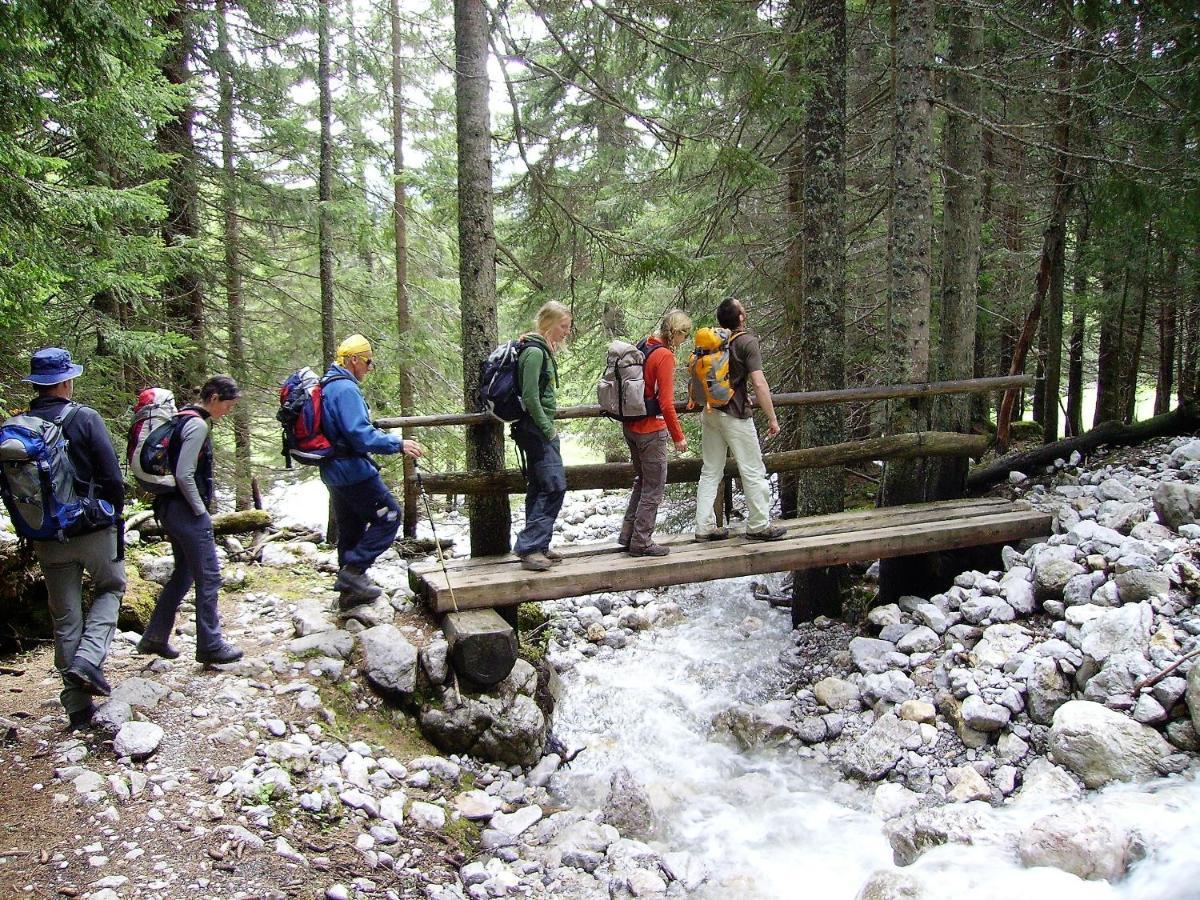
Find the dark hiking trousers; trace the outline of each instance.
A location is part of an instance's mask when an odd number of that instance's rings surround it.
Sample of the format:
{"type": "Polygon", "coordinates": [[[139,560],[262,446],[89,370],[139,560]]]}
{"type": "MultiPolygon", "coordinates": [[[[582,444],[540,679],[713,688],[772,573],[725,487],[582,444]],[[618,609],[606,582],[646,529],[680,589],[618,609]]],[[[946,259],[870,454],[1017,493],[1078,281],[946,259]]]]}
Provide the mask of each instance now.
{"type": "MultiPolygon", "coordinates": [[[[53,620],[55,647],[54,666],[62,676],[77,658],[101,669],[108,654],[126,584],[124,561],[118,559],[118,535],[115,527],[71,537],[64,542],[48,541],[33,541],[44,575],[49,609],[53,620]],[[83,578],[85,573],[92,577],[93,602],[85,613],[83,602],[83,578]]],[[[60,700],[68,714],[79,712],[92,705],[92,697],[64,677],[60,700]]]]}
{"type": "Polygon", "coordinates": [[[566,488],[565,474],[558,437],[548,441],[538,426],[526,416],[512,425],[512,436],[524,456],[527,487],[525,510],[526,524],[518,536],[513,552],[520,556],[548,549],[552,538],[554,524],[563,504],[566,488]]]}
{"type": "Polygon", "coordinates": [[[619,543],[634,551],[643,551],[653,543],[653,535],[657,512],[664,494],[667,475],[668,445],[669,436],[666,429],[648,433],[638,433],[623,427],[624,436],[630,449],[632,465],[635,477],[631,494],[620,533],[619,543]]]}
{"type": "Polygon", "coordinates": [[[174,558],[174,570],[159,595],[149,622],[144,631],[143,638],[166,644],[171,637],[178,609],[190,588],[195,585],[196,639],[198,655],[215,650],[223,644],[218,608],[220,573],[211,518],[207,513],[197,517],[187,501],[180,494],[172,493],[159,498],[155,505],[157,516],[170,541],[174,558]]]}
{"type": "Polygon", "coordinates": [[[338,526],[338,566],[348,566],[363,571],[367,570],[381,554],[391,546],[402,523],[400,506],[377,472],[372,478],[350,485],[338,486],[328,485],[338,526]]]}

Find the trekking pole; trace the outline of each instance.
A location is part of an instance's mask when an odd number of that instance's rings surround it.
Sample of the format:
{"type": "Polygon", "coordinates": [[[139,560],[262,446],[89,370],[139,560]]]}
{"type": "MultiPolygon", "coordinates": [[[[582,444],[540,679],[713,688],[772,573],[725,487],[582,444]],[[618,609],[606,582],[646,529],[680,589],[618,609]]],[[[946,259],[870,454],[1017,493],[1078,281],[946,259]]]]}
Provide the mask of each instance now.
{"type": "Polygon", "coordinates": [[[417,459],[413,458],[413,467],[421,497],[422,497],[427,517],[430,523],[434,538],[436,554],[448,587],[454,612],[459,612],[450,576],[446,564],[440,541],[437,534],[429,499],[424,487],[420,469],[417,459]]]}

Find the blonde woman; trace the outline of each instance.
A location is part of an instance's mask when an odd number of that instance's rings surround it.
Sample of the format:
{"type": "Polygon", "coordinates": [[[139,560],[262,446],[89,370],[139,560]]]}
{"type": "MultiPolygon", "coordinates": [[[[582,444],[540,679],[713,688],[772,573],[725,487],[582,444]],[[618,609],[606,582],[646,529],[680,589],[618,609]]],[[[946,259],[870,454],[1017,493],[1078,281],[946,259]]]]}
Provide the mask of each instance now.
{"type": "Polygon", "coordinates": [[[645,357],[644,374],[648,410],[654,413],[645,418],[623,423],[623,433],[629,447],[635,477],[618,542],[632,556],[665,556],[669,552],[667,547],[654,543],[653,534],[658,508],[664,495],[667,473],[667,445],[669,437],[677,452],[684,453],[689,449],[674,407],[674,388],[675,350],[691,336],[693,324],[689,316],[680,309],[671,309],[663,318],[656,333],[650,334],[638,345],[645,357]]]}
{"type": "Polygon", "coordinates": [[[521,560],[522,567],[531,571],[545,571],[561,560],[561,556],[550,548],[554,524],[563,502],[566,486],[559,439],[554,424],[558,378],[555,353],[564,346],[570,332],[572,321],[569,309],[559,301],[549,301],[540,308],[536,317],[536,330],[522,336],[527,345],[520,353],[518,379],[525,414],[511,425],[511,434],[523,456],[527,483],[525,511],[526,524],[518,536],[514,550],[521,560]]]}

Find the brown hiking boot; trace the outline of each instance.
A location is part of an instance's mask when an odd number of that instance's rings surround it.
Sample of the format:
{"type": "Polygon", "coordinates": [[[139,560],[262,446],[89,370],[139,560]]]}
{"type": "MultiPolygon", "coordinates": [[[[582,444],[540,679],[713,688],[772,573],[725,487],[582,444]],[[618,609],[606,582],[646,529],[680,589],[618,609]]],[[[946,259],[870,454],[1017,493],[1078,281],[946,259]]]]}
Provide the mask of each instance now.
{"type": "Polygon", "coordinates": [[[630,547],[628,552],[630,556],[639,557],[663,557],[668,555],[670,551],[668,547],[654,543],[652,543],[642,548],[636,548],[630,547]]]}
{"type": "Polygon", "coordinates": [[[530,571],[543,572],[549,570],[553,564],[543,553],[536,551],[520,557],[520,563],[522,568],[530,571]]]}
{"type": "Polygon", "coordinates": [[[697,542],[723,540],[729,537],[730,533],[729,528],[719,527],[707,532],[696,532],[695,539],[697,542]]]}
{"type": "Polygon", "coordinates": [[[541,552],[553,565],[558,565],[564,560],[564,556],[560,553],[550,548],[547,548],[541,552]]]}
{"type": "Polygon", "coordinates": [[[746,533],[746,538],[761,541],[775,541],[783,539],[786,535],[786,529],[779,526],[771,526],[764,530],[760,531],[746,533]]]}

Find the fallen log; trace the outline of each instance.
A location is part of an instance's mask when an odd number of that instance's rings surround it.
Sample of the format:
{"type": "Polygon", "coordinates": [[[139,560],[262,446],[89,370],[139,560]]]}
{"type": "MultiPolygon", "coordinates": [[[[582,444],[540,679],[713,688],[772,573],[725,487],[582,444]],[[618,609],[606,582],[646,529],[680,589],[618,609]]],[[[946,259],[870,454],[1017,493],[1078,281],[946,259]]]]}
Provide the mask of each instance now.
{"type": "MultiPolygon", "coordinates": [[[[968,435],[946,432],[925,432],[886,436],[865,440],[766,454],[764,460],[768,473],[843,465],[851,462],[919,456],[979,456],[986,450],[988,438],[983,435],[968,435]]],[[[429,493],[450,493],[476,495],[500,493],[521,494],[526,491],[525,479],[519,470],[508,469],[498,473],[478,472],[433,473],[422,475],[424,487],[429,493]]],[[[633,467],[628,463],[604,463],[566,467],[567,490],[616,489],[632,486],[633,467]]],[[[699,480],[702,464],[700,459],[682,459],[668,463],[667,481],[671,483],[694,482],[699,480]]],[[[731,461],[726,465],[726,475],[737,475],[736,464],[731,461]]]]}
{"type": "MultiPolygon", "coordinates": [[[[212,517],[214,535],[238,534],[261,531],[271,526],[272,518],[268,511],[251,509],[219,514],[212,517]]],[[[142,523],[140,530],[143,537],[154,538],[166,536],[157,520],[151,519],[142,523]]]]}
{"type": "Polygon", "coordinates": [[[1103,445],[1125,445],[1138,443],[1152,438],[1189,433],[1200,427],[1200,418],[1193,407],[1185,406],[1128,426],[1116,421],[1103,422],[1084,434],[1041,446],[1032,450],[1007,456],[969,475],[967,481],[968,492],[980,492],[1007,478],[1011,471],[1029,472],[1051,464],[1058,458],[1068,458],[1075,451],[1085,455],[1090,454],[1103,445]]]}

